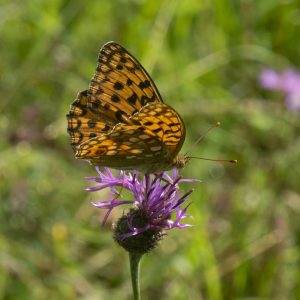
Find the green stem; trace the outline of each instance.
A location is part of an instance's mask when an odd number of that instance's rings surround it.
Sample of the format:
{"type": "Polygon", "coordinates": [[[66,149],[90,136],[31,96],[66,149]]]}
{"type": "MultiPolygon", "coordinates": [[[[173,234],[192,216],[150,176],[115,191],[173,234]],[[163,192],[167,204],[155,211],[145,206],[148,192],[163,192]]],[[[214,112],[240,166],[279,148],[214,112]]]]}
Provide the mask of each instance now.
{"type": "Polygon", "coordinates": [[[140,260],[142,256],[141,254],[131,253],[129,253],[130,264],[131,274],[132,288],[133,290],[134,300],[140,300],[140,280],[139,276],[140,264],[140,260]]]}

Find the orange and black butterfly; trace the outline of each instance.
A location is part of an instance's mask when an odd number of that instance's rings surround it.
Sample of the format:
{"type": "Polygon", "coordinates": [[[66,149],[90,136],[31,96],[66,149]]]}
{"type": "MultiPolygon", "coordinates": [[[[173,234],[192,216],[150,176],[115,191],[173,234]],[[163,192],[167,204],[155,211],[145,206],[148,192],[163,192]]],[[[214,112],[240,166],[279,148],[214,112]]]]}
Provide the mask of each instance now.
{"type": "Polygon", "coordinates": [[[188,158],[183,155],[178,154],[183,144],[185,137],[185,125],[178,113],[171,107],[163,103],[162,99],[153,81],[141,64],[125,49],[115,42],[107,42],[100,51],[96,73],[90,83],[88,90],[80,92],[72,104],[68,116],[68,131],[71,137],[71,144],[75,152],[76,158],[89,160],[90,164],[124,170],[137,170],[147,173],[155,173],[168,170],[174,167],[183,167],[187,162],[188,158]]]}

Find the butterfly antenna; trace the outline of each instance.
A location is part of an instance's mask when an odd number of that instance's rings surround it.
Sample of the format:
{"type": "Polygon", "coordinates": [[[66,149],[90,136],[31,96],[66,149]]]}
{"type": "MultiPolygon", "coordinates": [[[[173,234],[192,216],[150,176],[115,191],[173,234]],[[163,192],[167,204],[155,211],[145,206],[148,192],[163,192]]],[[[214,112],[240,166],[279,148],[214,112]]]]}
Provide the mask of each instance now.
{"type": "MultiPolygon", "coordinates": [[[[185,153],[185,156],[188,156],[188,153],[191,152],[192,149],[196,147],[195,146],[199,144],[207,135],[210,131],[220,126],[221,124],[218,120],[217,122],[211,125],[204,134],[201,135],[193,144],[190,150],[185,153]]],[[[191,156],[190,158],[192,158],[191,156]]]]}
{"type": "Polygon", "coordinates": [[[233,160],[219,159],[213,159],[200,157],[188,156],[188,154],[191,150],[193,148],[203,140],[207,135],[210,131],[220,126],[222,124],[218,121],[217,121],[209,128],[208,129],[205,133],[196,140],[192,146],[192,147],[185,155],[187,159],[191,159],[191,158],[195,159],[199,159],[204,160],[218,162],[235,163],[239,162],[235,159],[233,160]]]}
{"type": "Polygon", "coordinates": [[[212,159],[199,157],[187,156],[188,159],[194,158],[192,159],[198,159],[210,161],[219,162],[235,163],[239,162],[236,159],[234,160],[217,159],[212,159]]]}

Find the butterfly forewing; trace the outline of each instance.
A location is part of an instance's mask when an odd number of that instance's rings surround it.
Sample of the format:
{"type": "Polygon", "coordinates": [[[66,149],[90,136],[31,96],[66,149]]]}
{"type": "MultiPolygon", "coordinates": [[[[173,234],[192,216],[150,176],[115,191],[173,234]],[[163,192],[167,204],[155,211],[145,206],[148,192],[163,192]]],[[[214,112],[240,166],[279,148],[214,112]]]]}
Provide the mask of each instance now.
{"type": "Polygon", "coordinates": [[[117,109],[118,112],[115,116],[116,122],[126,122],[125,118],[136,112],[149,102],[162,102],[160,95],[153,81],[137,60],[122,47],[116,43],[110,42],[103,46],[103,47],[100,51],[96,73],[92,79],[89,88],[90,100],[89,105],[91,108],[95,107],[99,111],[108,112],[112,109],[117,109]]]}
{"type": "Polygon", "coordinates": [[[76,157],[89,160],[93,165],[105,166],[119,169],[130,170],[136,169],[149,173],[167,170],[172,167],[175,158],[183,144],[185,136],[185,126],[177,112],[169,106],[164,104],[154,83],[146,71],[135,58],[122,47],[114,42],[108,42],[100,51],[96,73],[91,81],[89,89],[78,94],[71,106],[70,112],[67,116],[68,122],[68,131],[71,136],[71,143],[75,151],[76,157]]]}

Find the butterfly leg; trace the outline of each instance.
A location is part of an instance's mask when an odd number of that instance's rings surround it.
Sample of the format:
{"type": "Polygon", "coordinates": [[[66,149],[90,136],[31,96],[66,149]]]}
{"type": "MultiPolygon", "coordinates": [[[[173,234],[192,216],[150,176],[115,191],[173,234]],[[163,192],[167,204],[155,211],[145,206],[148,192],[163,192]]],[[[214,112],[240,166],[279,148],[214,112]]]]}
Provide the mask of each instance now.
{"type": "Polygon", "coordinates": [[[113,200],[116,200],[120,197],[122,197],[122,193],[125,183],[125,176],[123,171],[122,176],[122,182],[120,191],[117,191],[117,193],[113,200]]]}
{"type": "Polygon", "coordinates": [[[159,178],[161,180],[167,183],[172,184],[172,182],[168,181],[166,178],[162,177],[163,173],[155,173],[154,176],[159,178]]]}

